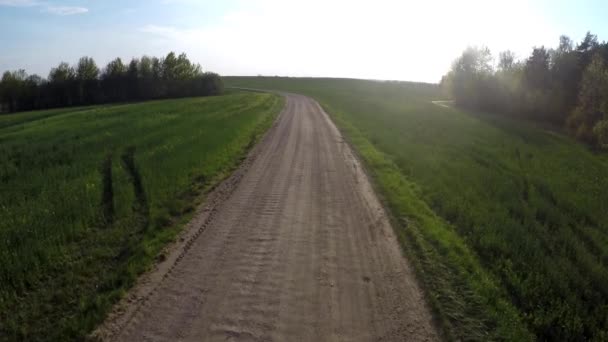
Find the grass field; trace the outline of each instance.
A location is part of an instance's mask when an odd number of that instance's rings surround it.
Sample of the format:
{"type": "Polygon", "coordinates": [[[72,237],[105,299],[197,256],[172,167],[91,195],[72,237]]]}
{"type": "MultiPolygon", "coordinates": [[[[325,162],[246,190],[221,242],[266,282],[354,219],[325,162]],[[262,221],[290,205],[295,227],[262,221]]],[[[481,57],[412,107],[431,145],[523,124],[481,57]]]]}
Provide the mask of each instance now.
{"type": "Polygon", "coordinates": [[[282,99],[276,95],[233,92],[223,96],[43,111],[0,116],[0,340],[79,340],[98,323],[111,306],[151,263],[165,244],[173,239],[197,204],[203,199],[205,191],[229,174],[256,140],[271,124],[282,105],[282,99]]]}
{"type": "Polygon", "coordinates": [[[265,78],[226,78],[227,86],[283,90],[310,95],[321,103],[360,154],[390,210],[405,252],[413,262],[448,339],[485,340],[608,340],[608,191],[608,157],[594,153],[566,137],[525,124],[486,114],[474,114],[433,105],[431,101],[442,98],[435,86],[423,84],[330,79],[265,78]]]}

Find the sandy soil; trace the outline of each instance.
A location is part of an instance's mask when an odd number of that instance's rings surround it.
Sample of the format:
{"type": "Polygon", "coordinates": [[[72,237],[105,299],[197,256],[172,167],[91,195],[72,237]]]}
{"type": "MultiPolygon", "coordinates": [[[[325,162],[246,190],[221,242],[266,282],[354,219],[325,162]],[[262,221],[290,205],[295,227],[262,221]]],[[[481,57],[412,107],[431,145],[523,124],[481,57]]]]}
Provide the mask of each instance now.
{"type": "Polygon", "coordinates": [[[428,341],[439,340],[431,316],[411,267],[402,255],[386,214],[359,163],[334,125],[316,102],[304,96],[286,94],[286,105],[278,120],[236,173],[213,192],[166,259],[144,277],[92,336],[105,340],[126,341],[428,341]]]}

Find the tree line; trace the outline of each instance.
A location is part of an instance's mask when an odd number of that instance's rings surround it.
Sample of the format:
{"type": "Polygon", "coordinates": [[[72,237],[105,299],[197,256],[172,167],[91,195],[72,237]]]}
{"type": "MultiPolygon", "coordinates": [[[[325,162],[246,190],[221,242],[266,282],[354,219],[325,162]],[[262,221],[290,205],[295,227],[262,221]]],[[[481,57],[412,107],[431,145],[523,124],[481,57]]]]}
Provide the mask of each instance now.
{"type": "Polygon", "coordinates": [[[457,105],[477,110],[500,113],[505,115],[522,117],[565,127],[572,136],[594,147],[608,149],[608,42],[598,42],[597,36],[588,32],[582,41],[575,45],[568,36],[561,36],[557,48],[534,47],[530,56],[522,60],[517,60],[515,54],[510,51],[500,52],[496,66],[489,48],[468,47],[453,63],[451,70],[441,79],[441,86],[447,90],[457,105]]]}
{"type": "Polygon", "coordinates": [[[108,63],[101,71],[92,57],[82,57],[74,67],[63,61],[49,72],[48,78],[45,79],[36,74],[28,75],[25,70],[9,71],[4,72],[0,84],[0,112],[12,112],[70,106],[90,105],[94,104],[180,97],[216,95],[223,91],[223,84],[219,75],[211,72],[203,72],[200,65],[192,63],[184,53],[177,55],[172,51],[163,58],[144,56],[140,58],[134,58],[126,65],[119,57],[108,63]]]}

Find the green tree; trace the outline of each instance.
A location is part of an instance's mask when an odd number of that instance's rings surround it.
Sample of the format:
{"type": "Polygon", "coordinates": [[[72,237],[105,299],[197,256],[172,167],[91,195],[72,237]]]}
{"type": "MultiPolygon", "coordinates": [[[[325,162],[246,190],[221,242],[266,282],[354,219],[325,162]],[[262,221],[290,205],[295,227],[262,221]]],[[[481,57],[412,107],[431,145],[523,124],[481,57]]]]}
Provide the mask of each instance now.
{"type": "Polygon", "coordinates": [[[596,139],[605,139],[605,124],[599,122],[608,119],[608,70],[602,57],[597,53],[585,70],[582,77],[578,99],[578,105],[570,115],[567,124],[570,131],[578,138],[590,142],[594,142],[605,145],[606,141],[599,141],[596,139]]]}
{"type": "Polygon", "coordinates": [[[449,79],[443,81],[451,86],[451,92],[457,104],[472,107],[478,107],[483,106],[483,88],[489,78],[493,73],[493,69],[491,64],[492,58],[491,54],[488,48],[484,47],[480,48],[472,47],[468,47],[463,53],[453,64],[449,79]]]}
{"type": "Polygon", "coordinates": [[[3,74],[1,84],[1,91],[2,97],[1,102],[4,103],[8,111],[12,112],[13,111],[21,110],[21,97],[23,96],[25,85],[25,81],[27,77],[25,70],[21,69],[13,72],[7,71],[3,74]]]}
{"type": "Polygon", "coordinates": [[[141,97],[139,86],[139,61],[137,58],[133,58],[130,62],[126,72],[128,92],[129,99],[140,99],[141,97]]]}
{"type": "Polygon", "coordinates": [[[76,72],[67,62],[62,62],[55,68],[51,69],[48,79],[51,85],[52,101],[52,106],[70,106],[74,104],[74,99],[77,97],[74,85],[76,78],[76,72]]]}
{"type": "Polygon", "coordinates": [[[126,77],[127,68],[126,67],[120,58],[116,58],[108,63],[103,72],[102,77],[102,87],[103,87],[105,96],[111,101],[125,101],[127,98],[126,77]]]}
{"type": "Polygon", "coordinates": [[[578,88],[582,72],[581,66],[580,66],[578,53],[574,50],[572,41],[568,36],[561,35],[558,46],[555,50],[551,50],[550,79],[551,80],[549,101],[547,111],[550,112],[550,120],[556,123],[564,123],[568,114],[576,105],[578,94],[578,88]]]}
{"type": "Polygon", "coordinates": [[[550,76],[549,68],[550,62],[550,55],[543,45],[539,48],[534,48],[531,56],[526,60],[525,67],[525,77],[527,85],[532,88],[541,89],[545,89],[549,86],[550,76]]]}
{"type": "Polygon", "coordinates": [[[162,76],[164,80],[175,80],[177,77],[177,59],[174,52],[171,52],[167,54],[167,56],[161,61],[162,63],[162,76]]]}
{"type": "Polygon", "coordinates": [[[223,92],[223,84],[219,75],[212,73],[203,73],[199,64],[192,63],[184,53],[177,55],[172,52],[162,59],[144,56],[140,59],[134,58],[126,66],[121,59],[117,58],[108,63],[101,73],[94,60],[89,57],[83,57],[72,67],[67,63],[63,62],[49,72],[48,82],[36,75],[28,76],[24,70],[3,73],[0,83],[0,112],[6,112],[95,103],[174,97],[215,95],[223,92]]]}
{"type": "Polygon", "coordinates": [[[123,77],[126,72],[126,68],[121,59],[122,58],[117,58],[108,63],[106,67],[102,76],[104,78],[118,78],[123,77]]]}
{"type": "Polygon", "coordinates": [[[96,64],[92,57],[85,57],[81,57],[77,65],[76,72],[77,79],[82,80],[96,80],[99,75],[99,69],[96,64]]]}
{"type": "Polygon", "coordinates": [[[78,92],[81,105],[82,104],[90,104],[96,102],[96,98],[99,92],[98,87],[99,68],[97,66],[93,58],[84,56],[78,62],[76,68],[76,77],[78,81],[78,92]]]}
{"type": "Polygon", "coordinates": [[[50,82],[55,83],[59,83],[71,81],[75,79],[76,75],[75,71],[69,64],[65,62],[61,62],[56,68],[52,68],[49,74],[48,78],[50,82]]]}

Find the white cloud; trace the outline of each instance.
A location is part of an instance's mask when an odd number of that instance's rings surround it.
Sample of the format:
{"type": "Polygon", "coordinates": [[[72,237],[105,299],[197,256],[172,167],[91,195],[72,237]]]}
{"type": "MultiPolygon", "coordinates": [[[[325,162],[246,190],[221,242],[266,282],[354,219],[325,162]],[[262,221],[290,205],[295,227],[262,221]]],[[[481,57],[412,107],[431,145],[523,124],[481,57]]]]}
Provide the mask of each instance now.
{"type": "Polygon", "coordinates": [[[38,5],[38,2],[33,0],[0,0],[0,6],[22,7],[29,7],[38,5]]]}
{"type": "Polygon", "coordinates": [[[55,5],[50,3],[33,0],[0,0],[0,6],[21,7],[37,7],[42,8],[42,11],[58,15],[64,16],[68,15],[81,14],[88,12],[88,8],[77,6],[63,6],[55,5]]]}
{"type": "Polygon", "coordinates": [[[45,11],[53,14],[65,16],[68,15],[81,14],[86,13],[90,10],[84,7],[68,6],[48,6],[45,10],[45,11]]]}

